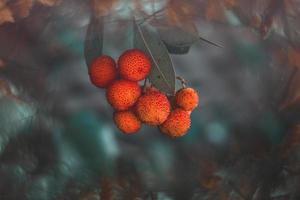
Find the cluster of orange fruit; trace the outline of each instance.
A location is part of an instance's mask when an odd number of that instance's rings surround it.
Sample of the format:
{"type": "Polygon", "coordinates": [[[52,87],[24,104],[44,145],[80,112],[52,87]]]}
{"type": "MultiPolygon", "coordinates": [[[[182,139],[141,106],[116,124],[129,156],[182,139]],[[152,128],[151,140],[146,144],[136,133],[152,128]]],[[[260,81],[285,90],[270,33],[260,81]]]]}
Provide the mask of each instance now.
{"type": "Polygon", "coordinates": [[[96,86],[100,88],[106,88],[106,96],[109,103],[114,109],[114,121],[117,127],[125,134],[133,134],[140,130],[142,123],[154,126],[158,126],[162,133],[172,137],[179,137],[185,135],[189,130],[191,123],[190,114],[197,106],[199,101],[199,97],[196,91],[191,88],[184,88],[177,91],[175,97],[170,101],[167,95],[152,86],[142,89],[138,82],[147,78],[151,70],[151,60],[143,51],[136,49],[126,50],[120,57],[117,64],[110,56],[103,55],[95,59],[92,63],[89,69],[89,74],[91,82],[96,86]]]}

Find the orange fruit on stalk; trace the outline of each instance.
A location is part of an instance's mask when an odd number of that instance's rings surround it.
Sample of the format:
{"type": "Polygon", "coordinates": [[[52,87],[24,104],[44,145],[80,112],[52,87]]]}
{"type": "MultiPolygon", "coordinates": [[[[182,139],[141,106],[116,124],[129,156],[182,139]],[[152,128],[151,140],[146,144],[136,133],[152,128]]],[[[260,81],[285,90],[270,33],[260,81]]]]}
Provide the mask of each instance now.
{"type": "Polygon", "coordinates": [[[199,103],[199,97],[197,91],[192,88],[183,88],[176,93],[175,98],[175,102],[176,106],[177,106],[183,109],[183,110],[190,111],[194,110],[198,105],[199,103]]]}
{"type": "Polygon", "coordinates": [[[145,79],[149,74],[151,70],[151,61],[149,57],[142,51],[138,49],[132,49],[124,52],[120,57],[118,61],[118,69],[120,74],[123,79],[125,79],[133,81],[139,81],[145,79]]]}
{"type": "Polygon", "coordinates": [[[141,121],[149,125],[159,125],[163,123],[166,120],[170,113],[171,107],[170,103],[166,95],[158,91],[152,91],[140,97],[136,105],[136,106],[135,110],[138,117],[141,121]]]}

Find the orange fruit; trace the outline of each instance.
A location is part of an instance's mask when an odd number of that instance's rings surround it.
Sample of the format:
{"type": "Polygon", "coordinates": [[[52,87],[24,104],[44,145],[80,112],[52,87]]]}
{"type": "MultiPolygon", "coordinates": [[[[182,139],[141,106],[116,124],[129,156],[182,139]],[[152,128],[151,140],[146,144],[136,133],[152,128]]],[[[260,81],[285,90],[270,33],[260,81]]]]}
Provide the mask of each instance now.
{"type": "Polygon", "coordinates": [[[131,81],[125,80],[117,80],[110,85],[107,90],[106,96],[108,101],[113,108],[118,111],[122,111],[127,110],[133,106],[141,95],[141,87],[137,84],[139,83],[131,81]]]}
{"type": "Polygon", "coordinates": [[[114,121],[116,125],[123,133],[127,134],[131,134],[135,133],[139,131],[141,127],[141,122],[132,111],[119,111],[114,113],[114,121]]]}
{"type": "Polygon", "coordinates": [[[163,123],[167,118],[170,112],[171,107],[168,99],[167,96],[160,92],[156,91],[153,91],[140,97],[136,105],[136,113],[139,119],[143,122],[150,125],[159,125],[163,123]]]}
{"type": "Polygon", "coordinates": [[[195,109],[198,106],[199,102],[199,97],[197,91],[192,88],[183,88],[176,93],[175,98],[175,104],[179,107],[187,111],[191,111],[195,109]]]}
{"type": "Polygon", "coordinates": [[[104,55],[102,55],[94,60],[91,65],[89,69],[89,74],[91,82],[96,86],[100,88],[105,88],[115,80],[116,80],[117,76],[117,72],[116,65],[115,61],[111,57],[104,55]]]}
{"type": "Polygon", "coordinates": [[[131,80],[132,81],[139,81],[145,79],[149,74],[151,70],[151,61],[147,55],[142,51],[137,49],[132,49],[124,52],[120,57],[118,61],[118,69],[120,74],[123,79],[131,80]]]}
{"type": "Polygon", "coordinates": [[[189,112],[179,108],[171,112],[171,113],[165,122],[159,127],[162,133],[163,133],[171,137],[180,137],[185,135],[188,131],[191,125],[190,113],[189,112]]]}

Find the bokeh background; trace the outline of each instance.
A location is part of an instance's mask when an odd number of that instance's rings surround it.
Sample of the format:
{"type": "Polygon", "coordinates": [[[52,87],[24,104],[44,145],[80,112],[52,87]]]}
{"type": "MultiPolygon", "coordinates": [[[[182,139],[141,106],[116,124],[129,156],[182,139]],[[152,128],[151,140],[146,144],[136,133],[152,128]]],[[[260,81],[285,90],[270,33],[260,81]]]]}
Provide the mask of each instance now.
{"type": "Polygon", "coordinates": [[[219,200],[275,200],[300,199],[299,156],[300,128],[299,124],[300,56],[298,49],[298,25],[296,20],[300,9],[298,0],[284,1],[205,0],[193,1],[119,1],[41,0],[37,1],[21,0],[8,1],[0,0],[0,200],[82,200],[139,199],[182,200],[196,199],[219,200]],[[150,16],[158,10],[167,11],[168,25],[181,25],[192,22],[196,24],[200,36],[221,46],[217,47],[201,40],[194,43],[187,54],[171,55],[177,75],[184,77],[190,86],[198,90],[200,95],[200,105],[192,115],[192,125],[188,134],[182,138],[172,139],[162,135],[156,127],[144,126],[138,134],[129,136],[122,134],[115,126],[112,119],[113,111],[107,103],[104,91],[93,86],[90,82],[84,56],[84,39],[91,15],[105,16],[106,36],[104,43],[104,53],[112,55],[116,59],[128,46],[129,33],[123,34],[128,28],[128,21],[133,12],[141,17],[150,16]]]}

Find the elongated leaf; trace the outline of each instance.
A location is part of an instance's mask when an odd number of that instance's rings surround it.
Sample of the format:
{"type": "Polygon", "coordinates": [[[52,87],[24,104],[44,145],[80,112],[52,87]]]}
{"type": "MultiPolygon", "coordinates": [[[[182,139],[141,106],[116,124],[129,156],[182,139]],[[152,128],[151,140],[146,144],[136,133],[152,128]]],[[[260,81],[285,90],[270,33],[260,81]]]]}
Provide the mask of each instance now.
{"type": "Polygon", "coordinates": [[[196,27],[193,23],[187,23],[183,26],[169,26],[159,27],[158,29],[160,36],[162,40],[165,44],[170,54],[184,54],[188,53],[189,50],[192,45],[199,40],[199,35],[198,31],[196,27]]]}
{"type": "Polygon", "coordinates": [[[151,30],[145,26],[140,26],[135,21],[134,26],[134,46],[139,49],[144,50],[149,55],[152,60],[152,68],[151,73],[149,77],[150,82],[157,88],[162,91],[168,94],[174,94],[175,90],[175,71],[170,56],[166,47],[159,37],[157,33],[151,30]]]}
{"type": "Polygon", "coordinates": [[[103,18],[91,17],[90,23],[89,23],[86,35],[85,42],[84,52],[85,56],[86,63],[88,67],[90,66],[92,61],[97,57],[102,54],[103,44],[103,29],[104,27],[103,22],[103,18]]]}
{"type": "Polygon", "coordinates": [[[158,28],[158,30],[160,37],[166,46],[170,54],[186,54],[188,53],[191,46],[195,43],[199,41],[202,41],[207,43],[216,47],[222,48],[223,47],[215,43],[200,36],[196,26],[194,23],[190,22],[185,24],[181,26],[162,26],[158,28]]]}

